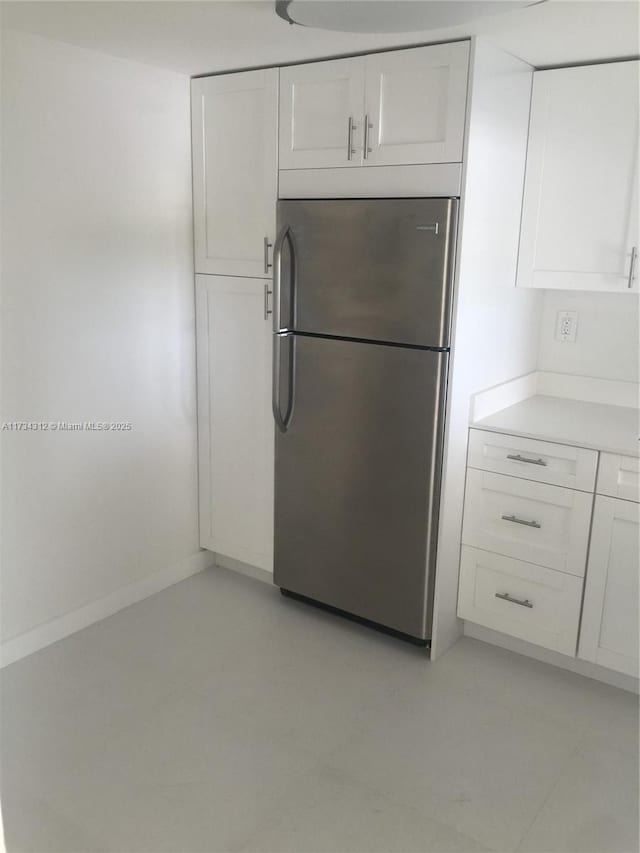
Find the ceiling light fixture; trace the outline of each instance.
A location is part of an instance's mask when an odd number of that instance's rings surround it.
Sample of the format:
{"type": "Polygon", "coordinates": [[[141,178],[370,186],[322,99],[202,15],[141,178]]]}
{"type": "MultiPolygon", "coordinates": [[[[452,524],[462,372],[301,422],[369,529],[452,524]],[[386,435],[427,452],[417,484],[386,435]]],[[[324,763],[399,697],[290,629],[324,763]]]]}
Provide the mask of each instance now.
{"type": "Polygon", "coordinates": [[[275,0],[276,13],[290,24],[336,31],[371,33],[407,32],[439,29],[465,24],[476,18],[487,15],[494,15],[535,4],[546,0],[275,0]]]}

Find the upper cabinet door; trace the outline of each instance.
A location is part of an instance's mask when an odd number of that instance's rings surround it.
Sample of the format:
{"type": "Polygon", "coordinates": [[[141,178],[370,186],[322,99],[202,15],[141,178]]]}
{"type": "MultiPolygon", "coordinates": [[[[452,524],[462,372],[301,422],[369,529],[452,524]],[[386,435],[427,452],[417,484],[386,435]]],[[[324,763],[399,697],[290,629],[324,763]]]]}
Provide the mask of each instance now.
{"type": "Polygon", "coordinates": [[[638,170],[638,61],[626,61],[607,64],[535,72],[534,76],[517,283],[529,287],[614,291],[638,290],[638,170]]]}
{"type": "Polygon", "coordinates": [[[423,164],[462,161],[466,107],[469,47],[468,41],[449,44],[370,55],[366,57],[366,107],[365,112],[368,122],[367,147],[364,153],[365,165],[423,164]]]}
{"type": "Polygon", "coordinates": [[[281,68],[280,77],[280,142],[279,153],[281,169],[360,166],[362,160],[362,121],[364,90],[364,60],[360,57],[281,68]]]}
{"type": "Polygon", "coordinates": [[[269,69],[192,80],[192,127],[194,206],[195,268],[200,273],[253,277],[271,277],[271,250],[275,235],[275,210],[277,195],[277,173],[278,69],[269,69]]]}

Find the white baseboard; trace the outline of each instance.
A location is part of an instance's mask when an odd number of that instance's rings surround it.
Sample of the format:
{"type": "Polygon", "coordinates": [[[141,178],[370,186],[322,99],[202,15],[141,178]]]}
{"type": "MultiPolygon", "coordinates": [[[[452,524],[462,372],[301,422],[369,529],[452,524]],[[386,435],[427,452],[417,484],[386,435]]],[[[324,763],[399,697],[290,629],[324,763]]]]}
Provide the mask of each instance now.
{"type": "Polygon", "coordinates": [[[575,673],[636,694],[639,692],[639,680],[631,676],[613,671],[601,666],[564,655],[532,644],[467,621],[464,621],[464,635],[575,673]]]}
{"type": "Polygon", "coordinates": [[[248,564],[234,558],[228,557],[217,552],[215,555],[215,565],[247,576],[259,580],[273,586],[273,573],[265,569],[248,564]]]}
{"type": "Polygon", "coordinates": [[[168,587],[214,565],[217,556],[209,551],[202,550],[171,566],[165,568],[136,582],[121,588],[100,599],[46,623],[7,641],[0,646],[0,666],[4,667],[56,642],[168,587]]]}

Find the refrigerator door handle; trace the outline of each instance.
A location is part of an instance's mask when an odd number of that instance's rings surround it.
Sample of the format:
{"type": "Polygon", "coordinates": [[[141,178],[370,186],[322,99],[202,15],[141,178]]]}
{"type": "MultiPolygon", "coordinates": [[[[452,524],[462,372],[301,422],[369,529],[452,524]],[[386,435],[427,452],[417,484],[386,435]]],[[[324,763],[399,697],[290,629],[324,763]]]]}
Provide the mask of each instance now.
{"type": "Polygon", "coordinates": [[[293,257],[293,245],[290,234],[290,227],[285,225],[280,232],[275,241],[273,253],[273,330],[275,334],[287,330],[282,328],[281,321],[281,292],[282,270],[282,253],[285,240],[288,240],[293,257]]]}
{"type": "Polygon", "coordinates": [[[294,368],[295,351],[294,333],[284,332],[273,335],[273,355],[272,368],[273,372],[272,391],[272,409],[275,422],[280,432],[285,433],[289,427],[293,413],[294,401],[295,367],[294,368]],[[288,401],[286,413],[282,417],[280,396],[281,374],[281,346],[285,341],[292,347],[289,355],[287,376],[288,382],[288,401]]]}

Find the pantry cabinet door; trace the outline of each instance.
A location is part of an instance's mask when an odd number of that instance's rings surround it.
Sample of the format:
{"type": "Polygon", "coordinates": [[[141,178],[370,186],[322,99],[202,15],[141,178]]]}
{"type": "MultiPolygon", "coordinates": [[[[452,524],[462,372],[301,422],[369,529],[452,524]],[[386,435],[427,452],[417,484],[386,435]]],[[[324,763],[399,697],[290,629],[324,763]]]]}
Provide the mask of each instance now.
{"type": "Polygon", "coordinates": [[[274,434],[271,410],[271,325],[266,315],[267,282],[256,279],[198,275],[196,279],[199,476],[200,502],[200,543],[202,547],[269,571],[273,571],[273,520],[274,434]]]}
{"type": "Polygon", "coordinates": [[[271,252],[275,234],[275,214],[277,195],[277,173],[278,69],[269,69],[192,80],[192,126],[195,268],[198,273],[259,277],[271,276],[271,252]]]}
{"type": "Polygon", "coordinates": [[[362,159],[364,80],[364,58],[357,57],[282,68],[280,74],[280,129],[279,161],[280,169],[347,167],[360,166],[362,159]]]}
{"type": "Polygon", "coordinates": [[[366,165],[425,164],[433,163],[458,162],[462,160],[466,108],[469,46],[468,41],[449,44],[376,54],[366,57],[365,90],[366,113],[368,126],[365,160],[366,165]]]}
{"type": "Polygon", "coordinates": [[[519,286],[627,292],[638,289],[638,122],[638,79],[640,65],[636,60],[589,66],[534,72],[517,282],[519,286]]]}
{"type": "Polygon", "coordinates": [[[595,504],[585,591],[578,657],[633,676],[638,676],[638,646],[639,642],[638,605],[640,565],[639,541],[640,533],[640,505],[634,502],[597,495],[595,504]]]}

